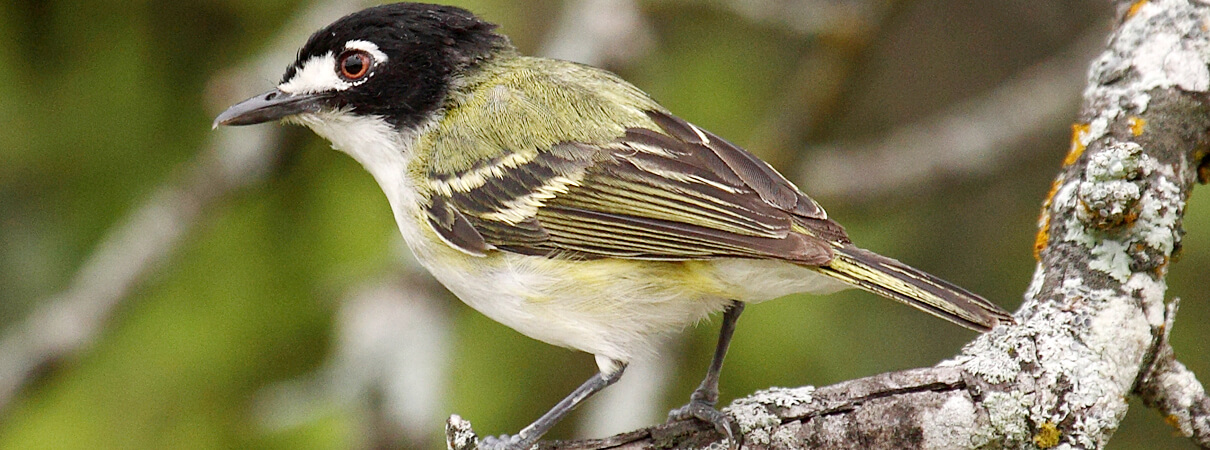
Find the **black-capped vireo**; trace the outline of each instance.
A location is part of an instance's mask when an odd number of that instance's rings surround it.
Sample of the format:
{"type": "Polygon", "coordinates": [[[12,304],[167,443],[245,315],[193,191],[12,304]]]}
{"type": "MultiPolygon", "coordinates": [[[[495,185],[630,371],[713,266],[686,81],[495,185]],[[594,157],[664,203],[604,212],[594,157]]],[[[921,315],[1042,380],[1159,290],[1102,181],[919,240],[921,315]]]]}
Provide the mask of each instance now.
{"type": "Polygon", "coordinates": [[[246,125],[281,119],[309,127],[361,163],[376,178],[389,201],[402,234],[419,261],[452,292],[478,311],[537,340],[594,354],[600,371],[518,435],[484,439],[480,448],[528,448],[577,404],[620,378],[628,362],[651,353],[659,337],[680,330],[716,312],[725,311],[719,342],[709,372],[686,406],[670,413],[673,418],[695,417],[710,423],[736,443],[732,421],[714,408],[722,360],[743,305],[801,292],[826,293],[852,286],[913,306],[968,328],[986,331],[1012,316],[975,294],[888,258],[857,248],[820,206],[763,161],[719,137],[671,114],[639,89],[608,72],[574,63],[519,55],[495,26],[464,10],[447,6],[401,3],[371,8],[349,15],[314,33],[275,89],[231,107],[216,118],[215,125],[246,125]]]}

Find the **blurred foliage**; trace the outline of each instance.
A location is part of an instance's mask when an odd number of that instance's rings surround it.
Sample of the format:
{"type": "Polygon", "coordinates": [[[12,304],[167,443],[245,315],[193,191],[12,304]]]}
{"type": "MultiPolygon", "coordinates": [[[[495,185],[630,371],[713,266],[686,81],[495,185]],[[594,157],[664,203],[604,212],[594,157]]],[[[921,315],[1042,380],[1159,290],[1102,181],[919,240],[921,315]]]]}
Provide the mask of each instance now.
{"type": "MultiPolygon", "coordinates": [[[[96,343],[77,357],[53,366],[0,415],[0,448],[345,448],[367,445],[364,411],[335,405],[319,417],[285,429],[266,429],[254,405],[265,386],[305,375],[321,366],[330,350],[332,318],[348,288],[395,271],[403,258],[390,210],[372,179],[353,162],[305,131],[291,130],[291,147],[275,174],[208,213],[178,252],[118,311],[96,343]]],[[[41,300],[61,289],[107,230],[200,150],[211,135],[209,122],[222,105],[207,104],[207,83],[221,71],[259,52],[283,23],[308,5],[294,0],[77,1],[9,0],[0,5],[0,252],[0,326],[7,330],[41,300]]],[[[651,1],[642,3],[657,43],[647,55],[613,68],[683,116],[770,159],[790,174],[815,142],[873,137],[988,89],[1068,44],[1108,14],[1102,2],[973,2],[933,0],[890,3],[889,13],[858,38],[800,34],[782,23],[744,19],[718,1],[651,1]],[[833,71],[811,84],[816,61],[833,71]]],[[[1049,131],[1002,150],[1019,156],[993,173],[965,179],[937,179],[923,192],[908,192],[851,205],[842,198],[819,198],[862,245],[930,270],[1014,309],[1034,270],[1031,252],[1037,210],[1067,146],[1068,124],[1056,123],[1049,131]]],[[[932,364],[954,353],[973,334],[863,293],[847,292],[822,298],[791,298],[747,308],[723,375],[723,403],[768,386],[830,383],[880,372],[932,364]]],[[[516,432],[593,372],[591,357],[533,341],[487,319],[450,297],[455,336],[446,413],[458,412],[486,433],[516,432]]],[[[1188,210],[1184,255],[1172,271],[1170,295],[1184,299],[1172,340],[1181,359],[1205,380],[1210,378],[1210,338],[1197,324],[1210,320],[1210,293],[1200,284],[1198,268],[1210,266],[1210,202],[1196,195],[1188,210]]],[[[522,50],[532,54],[549,35],[562,1],[454,1],[497,22],[522,50]]],[[[681,405],[700,379],[713,348],[717,323],[695,327],[669,356],[679,363],[665,406],[681,405]]],[[[1110,448],[1193,448],[1150,411],[1135,403],[1110,448]]],[[[574,414],[549,437],[569,437],[579,416],[574,414]]],[[[442,423],[426,424],[437,439],[442,423]]],[[[810,193],[811,180],[797,180],[810,193]]]]}

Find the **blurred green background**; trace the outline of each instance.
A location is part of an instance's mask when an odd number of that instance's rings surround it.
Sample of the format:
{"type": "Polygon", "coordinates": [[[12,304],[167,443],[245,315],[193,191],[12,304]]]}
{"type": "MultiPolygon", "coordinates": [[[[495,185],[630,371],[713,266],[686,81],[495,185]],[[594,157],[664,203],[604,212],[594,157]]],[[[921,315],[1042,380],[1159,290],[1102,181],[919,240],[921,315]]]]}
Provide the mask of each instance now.
{"type": "MultiPolygon", "coordinates": [[[[467,308],[412,268],[382,193],[360,166],[305,130],[264,125],[278,135],[279,153],[245,186],[208,201],[174,248],[139,278],[78,352],[39,367],[36,378],[0,409],[0,449],[71,448],[439,448],[444,418],[454,412],[472,421],[480,434],[510,433],[529,423],[594,371],[593,358],[528,339],[467,308]],[[405,326],[396,345],[398,366],[431,376],[357,385],[343,376],[377,359],[340,356],[359,333],[347,301],[354,293],[384,281],[407,292],[427,292],[424,326],[405,326]],[[428,392],[422,423],[406,423],[382,410],[421,408],[390,388],[402,384],[428,392]]],[[[860,195],[829,189],[809,175],[822,147],[844,157],[935,117],[960,116],[1039,65],[1072,61],[1080,74],[1109,29],[1110,7],[1102,1],[690,1],[637,1],[626,40],[593,61],[618,72],[679,114],[765,157],[820,201],[858,243],[950,279],[1013,310],[1031,278],[1036,213],[1066,150],[1082,83],[1039,77],[1024,84],[1053,83],[1062,92],[1061,119],[1026,125],[989,156],[954,156],[953,169],[928,171],[925,179],[860,195]]],[[[252,130],[210,130],[211,118],[240,96],[271,88],[279,75],[246,74],[289,24],[319,4],[334,3],[338,12],[315,19],[324,24],[356,6],[339,2],[199,0],[87,1],[7,0],[0,5],[0,330],[11,336],[26,317],[64,291],[107,234],[163,188],[187,183],[195,160],[225,135],[236,142],[252,130]]],[[[846,292],[821,298],[793,297],[749,307],[741,321],[722,379],[723,403],[770,386],[822,385],[881,372],[930,365],[955,353],[974,334],[864,293],[846,292]]],[[[1198,273],[1210,264],[1210,204],[1198,194],[1188,208],[1183,259],[1171,269],[1169,295],[1184,299],[1172,340],[1180,359],[1204,379],[1210,378],[1210,336],[1200,324],[1210,321],[1210,295],[1198,273]]],[[[497,23],[525,53],[553,52],[570,15],[593,1],[454,1],[497,23]]],[[[685,402],[703,374],[717,335],[716,321],[693,328],[668,345],[657,378],[650,418],[685,402]]],[[[1195,448],[1136,401],[1109,448],[1195,448]]],[[[553,431],[550,438],[573,438],[593,414],[581,410],[553,431]]],[[[1020,110],[1005,110],[1004,123],[1020,122],[1020,110]]]]}

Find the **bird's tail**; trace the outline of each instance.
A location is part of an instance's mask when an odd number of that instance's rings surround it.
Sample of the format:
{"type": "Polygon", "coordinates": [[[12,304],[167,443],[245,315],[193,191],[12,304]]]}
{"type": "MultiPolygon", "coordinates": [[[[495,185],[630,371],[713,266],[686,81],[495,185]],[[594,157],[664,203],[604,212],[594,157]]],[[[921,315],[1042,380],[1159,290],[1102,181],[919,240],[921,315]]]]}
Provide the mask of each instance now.
{"type": "Polygon", "coordinates": [[[850,245],[834,249],[836,254],[829,263],[814,270],[869,292],[902,302],[944,319],[977,331],[988,331],[1000,322],[1012,323],[1012,316],[1005,310],[981,297],[953,284],[889,258],[850,245]]]}

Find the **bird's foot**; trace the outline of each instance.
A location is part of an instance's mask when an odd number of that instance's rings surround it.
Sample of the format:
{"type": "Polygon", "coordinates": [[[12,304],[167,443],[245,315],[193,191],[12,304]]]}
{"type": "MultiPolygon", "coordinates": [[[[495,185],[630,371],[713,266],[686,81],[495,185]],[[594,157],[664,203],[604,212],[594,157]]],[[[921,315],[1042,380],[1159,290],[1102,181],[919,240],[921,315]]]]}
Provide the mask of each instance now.
{"type": "Polygon", "coordinates": [[[478,444],[478,450],[527,450],[533,446],[533,442],[524,442],[519,435],[502,435],[498,436],[490,436],[482,438],[478,444]]]}
{"type": "Polygon", "coordinates": [[[683,407],[672,410],[669,414],[669,420],[679,420],[696,419],[712,425],[717,431],[728,439],[730,449],[739,449],[741,435],[736,433],[737,426],[733,418],[714,408],[713,403],[694,398],[683,407]]]}

